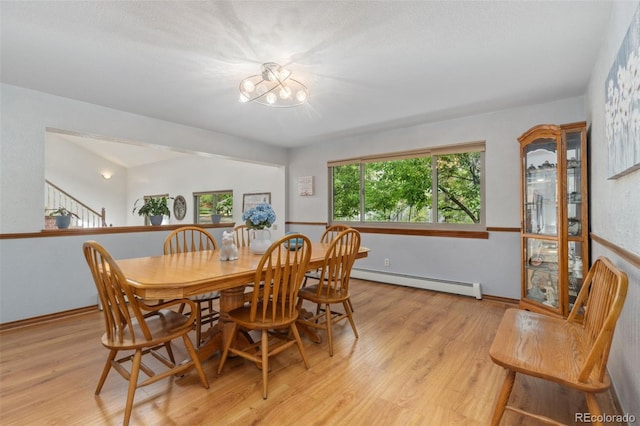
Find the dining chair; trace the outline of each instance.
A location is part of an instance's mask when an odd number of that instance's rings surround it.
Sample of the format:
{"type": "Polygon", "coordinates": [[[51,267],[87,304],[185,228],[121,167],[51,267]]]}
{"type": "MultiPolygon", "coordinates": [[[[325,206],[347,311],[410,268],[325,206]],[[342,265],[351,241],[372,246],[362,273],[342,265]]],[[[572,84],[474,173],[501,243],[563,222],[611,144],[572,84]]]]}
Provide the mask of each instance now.
{"type": "Polygon", "coordinates": [[[527,412],[515,406],[507,405],[517,373],[535,377],[578,390],[585,394],[588,409],[594,420],[603,415],[595,394],[608,390],[611,384],[606,368],[610,348],[616,324],[626,297],[628,282],[627,274],[615,267],[606,257],[599,257],[590,268],[572,309],[567,319],[516,309],[507,309],[498,328],[490,350],[490,355],[493,361],[508,371],[496,401],[491,423],[498,426],[506,409],[550,424],[559,424],[546,416],[527,412]]]}
{"type": "MultiPolygon", "coordinates": [[[[173,230],[166,238],[164,244],[164,254],[176,254],[188,252],[211,250],[217,250],[218,246],[214,237],[202,228],[195,226],[185,226],[173,230]]],[[[213,308],[213,301],[220,298],[219,292],[212,292],[189,297],[196,305],[196,343],[199,347],[202,343],[203,326],[208,324],[211,328],[219,318],[219,312],[213,308]]],[[[182,305],[178,311],[183,312],[186,305],[182,305]]]]}
{"type": "Polygon", "coordinates": [[[124,275],[110,254],[96,241],[88,241],[83,244],[83,251],[97,289],[107,332],[102,335],[102,345],[110,351],[94,395],[99,394],[111,369],[116,370],[129,384],[123,424],[128,425],[130,418],[136,389],[156,382],[167,377],[180,375],[193,367],[197,370],[202,385],[208,389],[209,384],[188,334],[192,329],[196,319],[194,303],[186,298],[150,306],[135,296],[124,275]],[[190,359],[176,364],[170,341],[181,337],[190,359]],[[147,355],[151,355],[166,367],[163,371],[155,372],[141,360],[147,355]],[[182,303],[192,306],[191,314],[187,316],[168,308],[182,303]],[[149,377],[139,383],[140,371],[149,377]],[[126,351],[125,355],[118,358],[119,351],[126,351]],[[159,351],[165,348],[166,356],[159,351]]]}
{"type": "MultiPolygon", "coordinates": [[[[338,224],[336,225],[332,225],[326,228],[321,237],[320,240],[321,243],[331,243],[339,233],[350,228],[348,225],[342,225],[338,224]]],[[[312,271],[308,271],[305,275],[305,279],[303,283],[304,288],[307,284],[308,279],[316,280],[316,281],[320,279],[320,268],[312,271]]],[[[353,307],[351,302],[349,299],[349,306],[353,313],[353,307]]]]}
{"type": "Polygon", "coordinates": [[[309,238],[300,234],[286,235],[273,243],[261,257],[254,278],[256,288],[262,280],[265,284],[260,292],[254,291],[250,302],[242,307],[230,311],[228,315],[232,327],[224,344],[224,348],[217,373],[220,374],[230,353],[254,362],[262,368],[263,390],[263,398],[267,400],[269,358],[296,344],[306,367],[310,367],[296,324],[298,313],[296,302],[300,287],[311,256],[311,244],[309,238]],[[261,339],[243,348],[232,347],[236,331],[241,328],[249,331],[256,330],[261,332],[261,339]]]}
{"type": "Polygon", "coordinates": [[[233,228],[235,235],[236,246],[237,244],[238,248],[249,246],[250,240],[250,231],[246,225],[238,225],[233,228]]]}
{"type": "Polygon", "coordinates": [[[298,296],[298,309],[302,310],[302,304],[306,300],[316,304],[316,314],[308,317],[301,315],[297,323],[310,327],[327,330],[329,353],[333,357],[333,337],[332,328],[334,324],[347,318],[357,339],[358,335],[352,314],[353,310],[350,305],[349,283],[351,270],[359,250],[361,238],[357,230],[349,228],[339,233],[333,240],[326,254],[321,269],[318,283],[301,289],[298,296]],[[332,310],[332,305],[342,304],[345,313],[332,310]]]}

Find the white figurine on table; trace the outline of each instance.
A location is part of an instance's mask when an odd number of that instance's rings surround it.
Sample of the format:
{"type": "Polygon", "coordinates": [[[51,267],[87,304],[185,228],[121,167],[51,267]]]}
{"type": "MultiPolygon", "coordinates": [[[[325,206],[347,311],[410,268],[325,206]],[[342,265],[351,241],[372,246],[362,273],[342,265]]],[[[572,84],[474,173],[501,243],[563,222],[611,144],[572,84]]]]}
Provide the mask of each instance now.
{"type": "Polygon", "coordinates": [[[223,261],[230,260],[234,260],[238,259],[238,250],[235,241],[234,236],[234,232],[223,231],[222,243],[220,253],[220,260],[223,261]]]}

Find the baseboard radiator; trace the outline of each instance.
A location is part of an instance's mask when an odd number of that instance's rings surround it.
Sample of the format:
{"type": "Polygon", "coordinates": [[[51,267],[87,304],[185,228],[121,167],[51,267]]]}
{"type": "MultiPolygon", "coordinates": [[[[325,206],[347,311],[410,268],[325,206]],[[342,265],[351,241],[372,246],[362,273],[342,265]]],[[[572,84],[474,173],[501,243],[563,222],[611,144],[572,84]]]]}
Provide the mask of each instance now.
{"type": "Polygon", "coordinates": [[[431,290],[456,294],[474,297],[477,299],[482,299],[481,288],[480,283],[469,283],[445,280],[422,277],[377,271],[365,270],[353,268],[351,274],[353,278],[363,279],[373,281],[431,290]]]}

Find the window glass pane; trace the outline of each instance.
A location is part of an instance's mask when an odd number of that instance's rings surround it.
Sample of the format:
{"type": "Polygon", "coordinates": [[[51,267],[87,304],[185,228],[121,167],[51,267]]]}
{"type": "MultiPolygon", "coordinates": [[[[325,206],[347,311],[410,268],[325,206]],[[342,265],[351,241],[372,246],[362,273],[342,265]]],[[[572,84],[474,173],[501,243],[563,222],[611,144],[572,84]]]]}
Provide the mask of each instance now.
{"type": "Polygon", "coordinates": [[[333,194],[333,220],[340,221],[360,221],[360,164],[349,164],[351,165],[337,166],[332,168],[333,194]]]}
{"type": "Polygon", "coordinates": [[[213,194],[203,194],[198,197],[198,223],[205,224],[212,223],[212,218],[211,218],[213,207],[212,209],[213,203],[213,194]]]}
{"type": "Polygon", "coordinates": [[[224,218],[232,217],[233,213],[233,195],[229,193],[221,193],[217,194],[216,201],[216,210],[218,214],[219,214],[224,218]]]}
{"type": "Polygon", "coordinates": [[[438,197],[437,203],[438,223],[471,224],[480,223],[481,194],[481,153],[477,152],[463,153],[437,156],[437,175],[438,197]]]}
{"type": "MultiPolygon", "coordinates": [[[[194,193],[195,214],[195,223],[200,224],[209,224],[214,223],[212,215],[220,215],[219,222],[233,222],[233,193],[228,191],[213,191],[211,192],[194,193]]],[[[216,224],[218,221],[216,218],[216,224]]]]}
{"type": "Polygon", "coordinates": [[[365,172],[365,193],[364,197],[365,215],[365,221],[376,222],[431,222],[431,157],[423,157],[391,161],[384,161],[367,163],[363,165],[365,172]]]}
{"type": "Polygon", "coordinates": [[[331,221],[356,222],[352,226],[381,223],[398,224],[401,229],[405,223],[407,228],[416,228],[412,225],[423,224],[427,228],[446,228],[450,225],[460,225],[467,229],[474,229],[485,226],[482,211],[484,153],[483,142],[481,147],[459,146],[441,147],[431,152],[421,152],[386,154],[374,158],[334,161],[329,164],[331,180],[331,221]]]}

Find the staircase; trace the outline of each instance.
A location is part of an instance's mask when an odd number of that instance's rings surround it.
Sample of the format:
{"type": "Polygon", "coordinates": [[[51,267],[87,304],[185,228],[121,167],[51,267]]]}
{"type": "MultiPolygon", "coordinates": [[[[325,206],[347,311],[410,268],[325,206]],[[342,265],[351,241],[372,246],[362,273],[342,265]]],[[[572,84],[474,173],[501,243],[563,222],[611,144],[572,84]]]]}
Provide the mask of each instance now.
{"type": "Polygon", "coordinates": [[[100,213],[92,209],[48,180],[45,180],[45,229],[56,229],[55,220],[52,216],[48,216],[48,212],[56,210],[60,208],[64,208],[78,217],[72,216],[70,228],[91,228],[104,227],[108,226],[106,222],[106,213],[105,208],[102,208],[100,213]]]}

